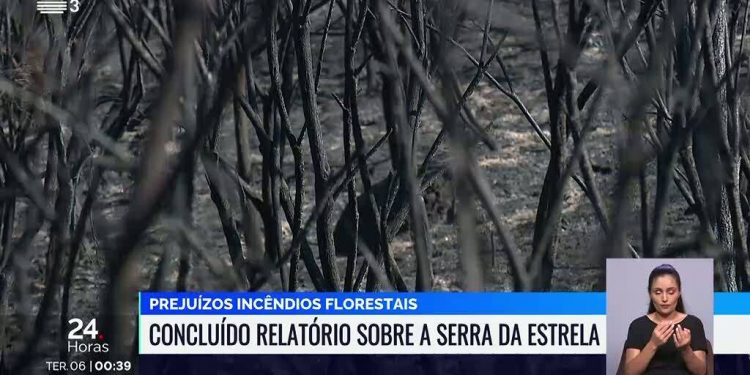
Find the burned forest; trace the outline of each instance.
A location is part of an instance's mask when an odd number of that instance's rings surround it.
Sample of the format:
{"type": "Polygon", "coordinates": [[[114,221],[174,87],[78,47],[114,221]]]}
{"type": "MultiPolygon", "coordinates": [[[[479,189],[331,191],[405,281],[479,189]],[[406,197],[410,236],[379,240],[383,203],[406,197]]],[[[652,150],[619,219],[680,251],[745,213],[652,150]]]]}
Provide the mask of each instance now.
{"type": "Polygon", "coordinates": [[[41,360],[83,358],[97,353],[68,351],[65,328],[72,317],[97,318],[115,357],[136,358],[138,291],[604,291],[606,258],[713,258],[715,291],[750,291],[750,118],[745,103],[748,82],[748,2],[737,0],[84,0],[61,16],[38,14],[33,1],[5,0],[0,1],[0,374],[26,374],[41,360]]]}

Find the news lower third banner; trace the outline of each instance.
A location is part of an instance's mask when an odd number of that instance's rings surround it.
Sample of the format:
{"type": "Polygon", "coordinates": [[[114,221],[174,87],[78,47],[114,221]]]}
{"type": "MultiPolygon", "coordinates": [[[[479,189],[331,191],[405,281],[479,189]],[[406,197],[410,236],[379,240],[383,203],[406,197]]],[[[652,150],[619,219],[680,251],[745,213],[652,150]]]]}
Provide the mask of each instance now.
{"type": "MultiPolygon", "coordinates": [[[[282,293],[208,292],[204,293],[144,292],[140,294],[139,333],[139,354],[446,354],[606,354],[606,293],[282,293]]],[[[750,342],[744,329],[737,328],[750,326],[750,295],[743,293],[715,293],[714,352],[718,354],[750,354],[750,342]]]]}

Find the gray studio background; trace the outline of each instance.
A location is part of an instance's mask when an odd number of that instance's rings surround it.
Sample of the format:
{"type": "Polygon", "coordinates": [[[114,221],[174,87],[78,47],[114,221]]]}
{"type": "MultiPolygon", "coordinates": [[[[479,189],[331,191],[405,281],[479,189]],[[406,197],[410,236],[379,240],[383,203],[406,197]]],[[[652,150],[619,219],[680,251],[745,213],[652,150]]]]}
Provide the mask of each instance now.
{"type": "Polygon", "coordinates": [[[647,313],[649,298],[647,288],[649,273],[657,266],[665,263],[672,264],[681,276],[683,301],[687,313],[698,317],[703,323],[707,339],[713,343],[713,282],[713,259],[667,259],[651,258],[649,259],[607,259],[606,271],[607,313],[606,335],[607,347],[607,374],[615,375],[618,366],[630,323],[636,318],[647,313]]]}

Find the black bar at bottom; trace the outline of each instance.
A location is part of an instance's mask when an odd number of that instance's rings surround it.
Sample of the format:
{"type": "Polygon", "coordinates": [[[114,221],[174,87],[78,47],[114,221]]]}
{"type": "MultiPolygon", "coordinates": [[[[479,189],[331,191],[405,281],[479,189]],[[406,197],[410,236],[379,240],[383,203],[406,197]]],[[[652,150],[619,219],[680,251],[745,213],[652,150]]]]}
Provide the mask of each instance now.
{"type": "MultiPolygon", "coordinates": [[[[201,375],[205,374],[228,375],[259,375],[263,374],[276,375],[337,375],[341,374],[376,375],[402,374],[409,375],[482,375],[486,374],[521,375],[576,375],[602,375],[606,373],[606,356],[602,355],[140,355],[139,360],[139,375],[201,375]]],[[[750,355],[715,355],[715,375],[750,374],[750,355]]]]}

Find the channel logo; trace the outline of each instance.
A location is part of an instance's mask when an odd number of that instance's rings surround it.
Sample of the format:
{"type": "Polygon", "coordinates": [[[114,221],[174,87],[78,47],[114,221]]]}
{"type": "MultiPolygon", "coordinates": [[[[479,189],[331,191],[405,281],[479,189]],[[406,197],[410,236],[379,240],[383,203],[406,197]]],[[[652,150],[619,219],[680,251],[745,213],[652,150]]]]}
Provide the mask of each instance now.
{"type": "Polygon", "coordinates": [[[67,11],[74,13],[78,12],[80,9],[80,0],[37,0],[37,11],[42,14],[62,14],[67,11]]]}

